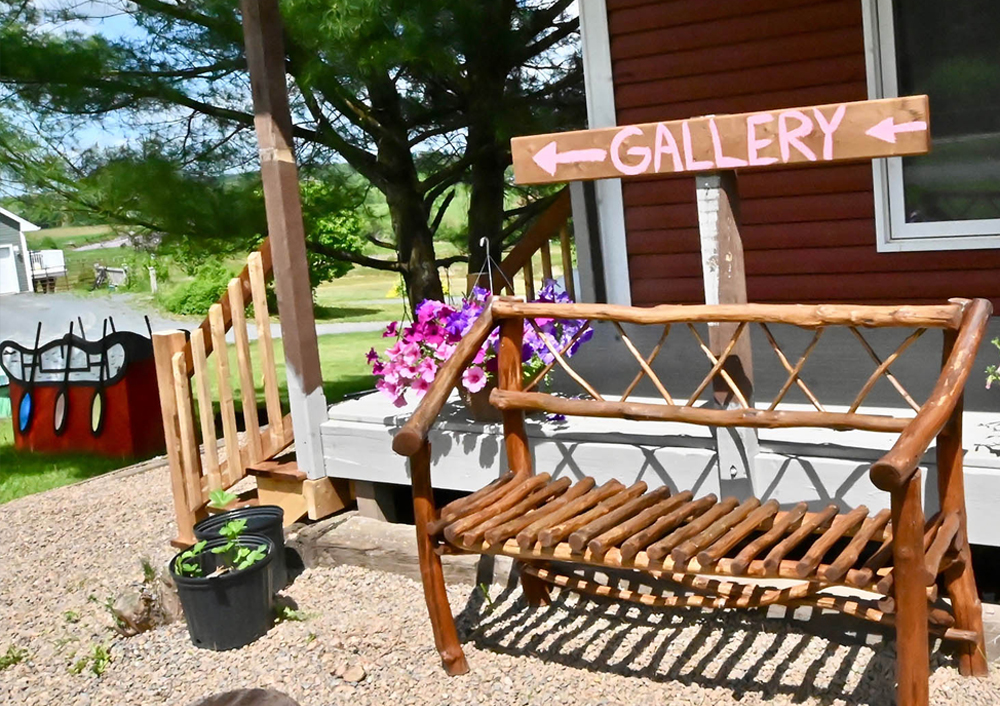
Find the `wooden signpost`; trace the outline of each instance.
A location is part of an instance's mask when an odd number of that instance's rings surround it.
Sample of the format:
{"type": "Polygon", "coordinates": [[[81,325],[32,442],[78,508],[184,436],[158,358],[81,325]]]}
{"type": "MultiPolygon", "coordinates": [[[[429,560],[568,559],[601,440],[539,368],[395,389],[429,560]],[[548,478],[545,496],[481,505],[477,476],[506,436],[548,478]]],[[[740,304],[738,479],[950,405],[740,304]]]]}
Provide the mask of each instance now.
{"type": "Polygon", "coordinates": [[[607,178],[647,177],[662,174],[698,172],[807,163],[826,163],[926,153],[929,145],[928,104],[926,95],[834,104],[731,115],[709,116],[673,121],[512,138],[512,153],[516,183],[533,184],[607,178]]]}
{"type": "MultiPolygon", "coordinates": [[[[691,173],[695,178],[706,304],[738,304],[747,302],[743,247],[739,232],[739,203],[736,170],[838,162],[927,153],[929,147],[928,98],[924,95],[724,115],[514,138],[511,144],[516,183],[533,184],[609,178],[647,178],[659,175],[691,173]]],[[[757,441],[755,429],[717,429],[716,444],[721,492],[748,495],[757,441]]],[[[733,324],[709,324],[709,348],[715,357],[730,349],[721,369],[735,381],[752,406],[753,381],[749,335],[743,330],[732,347],[729,343],[738,331],[733,324]]],[[[718,375],[714,381],[715,403],[722,408],[736,406],[730,389],[718,375]]]]}

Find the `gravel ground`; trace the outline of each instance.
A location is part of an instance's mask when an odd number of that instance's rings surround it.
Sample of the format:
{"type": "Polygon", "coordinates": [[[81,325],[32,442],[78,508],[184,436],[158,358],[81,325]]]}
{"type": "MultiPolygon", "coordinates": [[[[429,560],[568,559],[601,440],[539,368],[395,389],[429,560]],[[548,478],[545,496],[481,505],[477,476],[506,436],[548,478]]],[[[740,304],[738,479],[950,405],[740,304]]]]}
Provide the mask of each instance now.
{"type": "MultiPolygon", "coordinates": [[[[0,671],[0,704],[76,706],[185,704],[211,693],[235,688],[266,687],[286,692],[305,706],[336,704],[665,704],[689,706],[700,704],[892,704],[894,657],[893,645],[870,633],[844,634],[844,622],[768,620],[751,613],[660,612],[558,594],[550,608],[528,608],[516,587],[493,586],[490,600],[468,585],[450,588],[473,673],[449,679],[440,671],[418,583],[397,576],[348,566],[305,570],[284,593],[307,615],[305,621],[280,623],[258,642],[236,652],[218,653],[193,649],[182,623],[127,639],[114,636],[104,601],[141,577],[138,557],[145,554],[162,567],[172,554],[167,544],[173,532],[167,470],[162,468],[142,473],[105,477],[0,506],[0,534],[8,544],[0,559],[0,656],[11,645],[27,650],[27,659],[0,671]],[[76,675],[70,668],[97,646],[107,647],[112,658],[102,676],[93,674],[90,662],[76,675]]],[[[960,678],[950,657],[934,652],[931,691],[932,704],[1000,705],[1000,668],[987,681],[960,678]]]]}

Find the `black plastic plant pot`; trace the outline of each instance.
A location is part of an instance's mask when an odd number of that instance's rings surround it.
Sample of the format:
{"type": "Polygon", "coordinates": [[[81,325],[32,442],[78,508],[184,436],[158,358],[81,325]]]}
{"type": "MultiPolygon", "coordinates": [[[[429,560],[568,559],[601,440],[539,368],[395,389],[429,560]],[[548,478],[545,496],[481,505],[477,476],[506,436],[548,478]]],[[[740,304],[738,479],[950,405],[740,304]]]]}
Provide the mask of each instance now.
{"type": "Polygon", "coordinates": [[[175,571],[178,555],[170,562],[169,571],[176,584],[192,643],[197,647],[215,650],[226,650],[242,647],[264,635],[273,623],[273,594],[269,569],[275,555],[273,542],[266,536],[244,534],[236,540],[236,545],[254,549],[266,544],[268,552],[264,558],[246,569],[228,571],[217,576],[210,576],[223,561],[221,556],[211,552],[212,548],[226,545],[227,539],[209,539],[204,549],[197,557],[185,561],[198,563],[202,570],[202,577],[180,576],[175,571]]]}
{"type": "Polygon", "coordinates": [[[267,536],[275,545],[274,558],[271,563],[272,585],[275,592],[282,590],[287,584],[287,573],[284,546],[283,519],[283,508],[273,505],[264,505],[239,508],[208,517],[194,526],[195,537],[199,540],[209,540],[221,537],[220,530],[224,525],[233,520],[245,519],[247,523],[244,532],[267,536]]]}

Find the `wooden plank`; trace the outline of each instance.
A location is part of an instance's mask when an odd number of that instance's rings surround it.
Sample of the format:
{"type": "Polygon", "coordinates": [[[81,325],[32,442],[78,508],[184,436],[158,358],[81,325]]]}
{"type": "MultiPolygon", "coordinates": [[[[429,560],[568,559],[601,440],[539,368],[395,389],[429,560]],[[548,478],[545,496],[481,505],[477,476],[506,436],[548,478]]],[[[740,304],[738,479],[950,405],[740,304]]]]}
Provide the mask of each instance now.
{"type": "Polygon", "coordinates": [[[284,435],[283,421],[270,326],[270,319],[266,294],[266,278],[262,258],[259,252],[249,254],[247,265],[257,333],[258,354],[262,371],[269,432],[273,437],[280,438],[284,435]]]}
{"type": "Polygon", "coordinates": [[[350,505],[354,499],[350,482],[345,479],[327,478],[302,481],[302,495],[305,501],[308,518],[313,521],[322,519],[350,505]]]}
{"type": "MultiPolygon", "coordinates": [[[[874,276],[870,273],[839,273],[835,274],[807,273],[797,275],[753,276],[748,279],[748,296],[750,300],[760,302],[786,302],[809,303],[864,302],[870,305],[878,303],[900,303],[900,292],[911,292],[906,301],[912,303],[941,301],[953,296],[957,288],[970,297],[1000,298],[997,276],[993,270],[970,270],[960,271],[885,272],[874,276]],[[917,290],[912,286],[916,277],[921,285],[917,290]]],[[[681,279],[673,278],[632,280],[632,297],[635,304],[659,304],[665,302],[702,302],[700,278],[681,279]]]]}
{"type": "Polygon", "coordinates": [[[490,309],[496,318],[561,318],[565,319],[614,320],[624,323],[649,324],[716,322],[748,322],[785,323],[807,328],[815,328],[830,325],[849,325],[869,327],[898,326],[958,329],[962,318],[963,308],[961,304],[945,304],[930,306],[811,305],[768,305],[754,304],[732,305],[666,305],[644,308],[607,304],[578,304],[528,303],[501,300],[493,302],[490,309]]]}
{"type": "Polygon", "coordinates": [[[286,55],[283,44],[283,27],[277,0],[242,0],[240,4],[261,165],[261,174],[272,255],[286,369],[286,379],[296,443],[296,455],[299,464],[312,479],[324,475],[320,426],[328,417],[323,387],[301,208],[299,183],[294,154],[292,121],[289,106],[285,70],[286,55]]]}
{"type": "MultiPolygon", "coordinates": [[[[870,217],[794,224],[779,223],[752,225],[744,225],[742,230],[746,252],[765,251],[780,251],[792,248],[835,248],[849,246],[864,246],[868,254],[873,258],[875,230],[870,217]]],[[[674,255],[680,253],[699,253],[698,231],[696,227],[676,228],[662,224],[655,229],[627,232],[629,255],[649,255],[653,254],[674,255]]],[[[655,273],[648,273],[644,277],[655,278],[655,273]]],[[[689,270],[696,272],[696,267],[689,270]]]]}
{"type": "Polygon", "coordinates": [[[226,452],[225,473],[222,484],[228,488],[242,477],[242,466],[239,446],[238,431],[233,400],[228,352],[225,339],[225,326],[222,315],[222,307],[218,303],[210,307],[209,318],[214,348],[214,357],[216,364],[217,385],[222,423],[224,444],[226,452]]]}
{"type": "Polygon", "coordinates": [[[188,546],[195,543],[193,528],[196,519],[195,515],[190,509],[185,484],[176,399],[174,388],[173,358],[175,354],[186,350],[186,332],[175,331],[153,333],[152,339],[158,391],[170,473],[170,482],[178,534],[173,543],[182,546],[188,546]]]}
{"type": "MultiPolygon", "coordinates": [[[[976,637],[974,643],[963,647],[959,653],[959,670],[962,675],[986,676],[988,672],[981,604],[972,566],[971,551],[968,542],[963,463],[962,425],[964,402],[964,397],[960,397],[956,402],[951,414],[937,436],[936,451],[938,492],[942,513],[957,513],[960,519],[960,530],[964,538],[959,551],[959,560],[944,570],[943,583],[951,599],[957,627],[971,631],[976,637]]],[[[958,334],[945,332],[941,363],[947,365],[954,351],[958,334]]]]}
{"type": "Polygon", "coordinates": [[[492,544],[506,540],[513,537],[525,528],[559,510],[571,502],[585,495],[595,487],[595,480],[588,476],[574,484],[557,498],[538,508],[506,522],[487,531],[483,540],[492,544]]]}
{"type": "MultiPolygon", "coordinates": [[[[257,256],[260,262],[262,272],[268,276],[272,270],[270,238],[265,238],[255,252],[250,257],[257,256]]],[[[231,313],[228,292],[221,296],[217,303],[222,307],[223,321],[227,332],[232,323],[231,313]]],[[[248,265],[243,268],[238,276],[244,296],[249,297],[251,292],[249,261],[248,265]]],[[[209,318],[205,317],[199,326],[204,336],[207,356],[213,351],[209,318]]],[[[190,354],[188,349],[188,369],[189,373],[193,372],[193,362],[190,358],[190,354]]]]}
{"type": "Polygon", "coordinates": [[[552,264],[551,260],[550,241],[547,239],[541,242],[539,252],[540,250],[542,272],[543,278],[543,283],[547,280],[553,280],[553,275],[552,264]]]}
{"type": "Polygon", "coordinates": [[[542,506],[552,498],[560,496],[570,487],[571,481],[569,477],[564,477],[535,491],[515,505],[504,512],[495,515],[475,526],[461,535],[459,543],[465,546],[472,546],[482,542],[487,532],[503,525],[517,518],[522,518],[528,513],[542,506]]]}
{"type": "Polygon", "coordinates": [[[608,3],[608,23],[610,33],[616,36],[638,31],[647,31],[651,29],[727,19],[751,13],[787,8],[801,7],[803,0],[741,0],[733,2],[692,3],[687,0],[669,0],[665,2],[636,2],[637,7],[622,8],[622,3],[608,3]]]}
{"type": "Polygon", "coordinates": [[[535,299],[535,286],[532,260],[530,257],[525,260],[522,272],[525,285],[525,296],[528,301],[535,299]]]}
{"type": "Polygon", "coordinates": [[[725,556],[728,551],[736,546],[763,523],[770,520],[778,511],[780,506],[776,499],[771,499],[751,513],[747,518],[731,529],[722,537],[699,552],[697,556],[699,564],[703,566],[709,566],[725,556]]]}
{"type": "Polygon", "coordinates": [[[737,96],[721,97],[678,102],[663,106],[644,106],[618,109],[619,124],[625,125],[658,122],[668,120],[682,120],[690,116],[700,116],[764,112],[770,111],[772,106],[795,106],[819,104],[832,104],[865,101],[867,94],[865,82],[852,81],[844,83],[824,83],[796,89],[755,93],[737,96]]]}
{"type": "Polygon", "coordinates": [[[576,301],[576,292],[575,288],[572,251],[568,227],[564,224],[560,231],[560,242],[564,283],[566,292],[571,300],[576,301]]]}
{"type": "Polygon", "coordinates": [[[894,597],[897,609],[896,636],[897,664],[897,705],[902,706],[924,706],[928,703],[929,649],[927,627],[927,604],[923,545],[925,529],[921,498],[921,477],[918,469],[908,480],[895,488],[891,494],[892,525],[894,529],[893,548],[893,576],[895,580],[894,597]]]}
{"type": "Polygon", "coordinates": [[[849,569],[854,566],[868,542],[874,538],[875,534],[886,526],[890,518],[890,513],[889,509],[884,509],[872,517],[867,519],[848,545],[834,561],[820,575],[821,579],[832,583],[839,581],[844,577],[849,569]]]}
{"type": "Polygon", "coordinates": [[[557,397],[543,393],[492,391],[490,400],[497,408],[542,411],[559,414],[640,420],[674,421],[704,425],[743,426],[758,428],[821,427],[841,430],[858,429],[883,432],[902,432],[911,423],[911,419],[876,415],[807,411],[771,411],[755,409],[713,409],[705,407],[687,407],[673,405],[572,399],[557,397]]]}
{"type": "MultiPolygon", "coordinates": [[[[799,527],[772,548],[764,560],[764,567],[772,575],[776,574],[786,555],[799,544],[819,528],[824,526],[836,516],[838,510],[837,506],[831,504],[822,511],[811,516],[807,516],[799,527]]],[[[794,571],[796,578],[802,578],[798,575],[799,567],[797,562],[794,571]]]]}
{"type": "Polygon", "coordinates": [[[243,411],[244,427],[246,433],[249,463],[256,463],[262,459],[262,455],[259,420],[257,410],[255,385],[245,314],[246,303],[243,298],[242,290],[238,278],[229,281],[228,290],[233,323],[232,327],[237,355],[237,365],[243,411]]]}
{"type": "Polygon", "coordinates": [[[173,391],[176,399],[177,419],[186,501],[190,510],[195,513],[204,505],[206,498],[201,487],[202,475],[201,459],[195,429],[190,383],[187,373],[186,359],[183,351],[174,352],[172,361],[173,373],[173,391]]]}
{"type": "MultiPolygon", "coordinates": [[[[523,387],[522,354],[523,323],[518,320],[509,320],[501,323],[498,357],[498,369],[497,378],[499,389],[518,391],[523,387]]],[[[517,474],[532,474],[533,466],[530,446],[527,439],[523,411],[510,409],[502,412],[505,445],[508,467],[517,474]]]]}
{"type": "Polygon", "coordinates": [[[193,365],[193,377],[197,394],[202,437],[205,450],[203,463],[209,491],[223,488],[223,482],[220,473],[217,438],[215,428],[213,397],[211,391],[204,330],[199,328],[192,331],[190,343],[193,365]]]}
{"type": "Polygon", "coordinates": [[[816,570],[828,550],[842,537],[848,532],[856,528],[862,524],[868,515],[868,508],[862,505],[855,508],[848,513],[838,516],[831,525],[829,529],[816,539],[805,555],[798,563],[796,569],[798,575],[802,578],[812,575],[816,570]]]}
{"type": "Polygon", "coordinates": [[[549,547],[554,546],[562,541],[572,533],[606,516],[614,510],[641,496],[647,488],[646,482],[639,481],[628,488],[602,501],[592,509],[555,526],[544,529],[539,534],[539,540],[543,546],[549,547]]]}
{"type": "Polygon", "coordinates": [[[662,173],[688,173],[761,166],[853,160],[926,153],[929,148],[927,96],[914,96],[731,115],[520,137],[511,139],[516,183],[535,184],[581,179],[622,178],[662,173]]]}
{"type": "MultiPolygon", "coordinates": [[[[663,60],[663,54],[631,59],[613,56],[615,87],[635,82],[691,76],[699,76],[708,81],[715,75],[741,69],[770,66],[780,66],[790,62],[837,56],[847,53],[863,53],[865,49],[859,7],[856,21],[851,26],[826,29],[811,28],[807,31],[781,37],[757,38],[741,42],[730,41],[718,46],[679,51],[671,49],[668,62],[663,60]]],[[[618,110],[629,107],[622,102],[618,110]]]]}
{"type": "MultiPolygon", "coordinates": [[[[874,199],[871,189],[825,194],[801,194],[789,193],[743,200],[741,207],[741,224],[748,226],[780,223],[793,225],[800,222],[833,221],[848,217],[857,217],[874,212],[874,199]]],[[[630,207],[626,215],[626,225],[627,229],[644,230],[659,228],[666,224],[676,227],[694,226],[696,214],[688,203],[680,204],[630,207]]],[[[808,169],[803,172],[807,173],[813,169],[808,169]]]]}
{"type": "Polygon", "coordinates": [[[768,91],[783,91],[815,85],[817,75],[822,75],[824,82],[839,82],[866,81],[864,53],[847,53],[842,55],[803,60],[768,66],[743,69],[735,69],[710,75],[710,81],[706,75],[695,75],[672,79],[655,79],[616,86],[615,101],[630,107],[657,106],[683,101],[744,95],[768,91]]]}
{"type": "Polygon", "coordinates": [[[844,10],[844,2],[835,1],[770,11],[746,16],[742,14],[730,18],[636,32],[611,39],[611,54],[617,59],[622,59],[661,54],[664,47],[671,47],[679,51],[758,39],[784,36],[800,32],[805,28],[820,30],[855,25],[857,16],[844,10]]]}

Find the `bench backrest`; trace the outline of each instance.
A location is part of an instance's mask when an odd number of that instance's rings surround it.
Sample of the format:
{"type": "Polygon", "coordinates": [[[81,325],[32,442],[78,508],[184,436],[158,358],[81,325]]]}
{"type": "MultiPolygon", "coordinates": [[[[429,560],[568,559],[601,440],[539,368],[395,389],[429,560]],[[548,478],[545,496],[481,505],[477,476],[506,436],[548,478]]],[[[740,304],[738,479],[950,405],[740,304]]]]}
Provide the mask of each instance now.
{"type": "Polygon", "coordinates": [[[954,300],[942,305],[914,306],[808,305],[668,305],[646,308],[593,304],[528,303],[500,298],[492,303],[492,317],[500,325],[502,337],[517,338],[525,330],[543,343],[550,364],[528,384],[522,384],[519,340],[501,347],[499,368],[511,372],[500,375],[500,385],[491,395],[491,403],[503,410],[533,410],[559,414],[682,422],[715,426],[781,427],[817,427],[902,433],[924,405],[938,404],[950,394],[959,394],[975,357],[984,317],[989,317],[990,304],[982,300],[954,300]],[[844,327],[854,334],[871,358],[873,370],[845,410],[829,411],[802,378],[803,367],[828,327],[844,327]],[[601,385],[582,377],[565,354],[593,321],[612,322],[623,344],[622,356],[638,370],[631,384],[615,399],[605,398],[599,391],[601,385]],[[771,400],[749,398],[747,386],[741,382],[733,353],[741,336],[747,336],[752,327],[760,330],[788,375],[771,400]],[[944,371],[925,400],[916,400],[889,369],[929,328],[945,330],[944,371]],[[653,370],[657,355],[668,355],[671,330],[676,338],[685,334],[678,329],[688,330],[705,356],[705,370],[690,372],[701,380],[686,399],[674,399],[667,383],[653,370]],[[900,415],[869,414],[859,410],[877,382],[883,378],[893,385],[912,412],[902,410],[900,415]],[[786,355],[771,329],[781,323],[813,331],[811,340],[797,360],[786,355]],[[537,391],[545,372],[563,370],[579,386],[582,398],[570,399],[537,391]],[[863,329],[890,328],[912,329],[890,354],[882,358],[864,337],[863,329]],[[640,352],[621,324],[644,324],[663,329],[657,344],[650,352],[640,352]],[[552,320],[572,320],[585,322],[573,339],[558,342],[552,332],[552,320]],[[628,399],[642,378],[652,382],[663,403],[634,402],[628,399]],[[720,324],[731,334],[713,352],[699,328],[720,324]],[[804,395],[814,409],[779,409],[792,388],[804,395]],[[725,405],[706,405],[715,387],[727,397],[725,405]]]}

